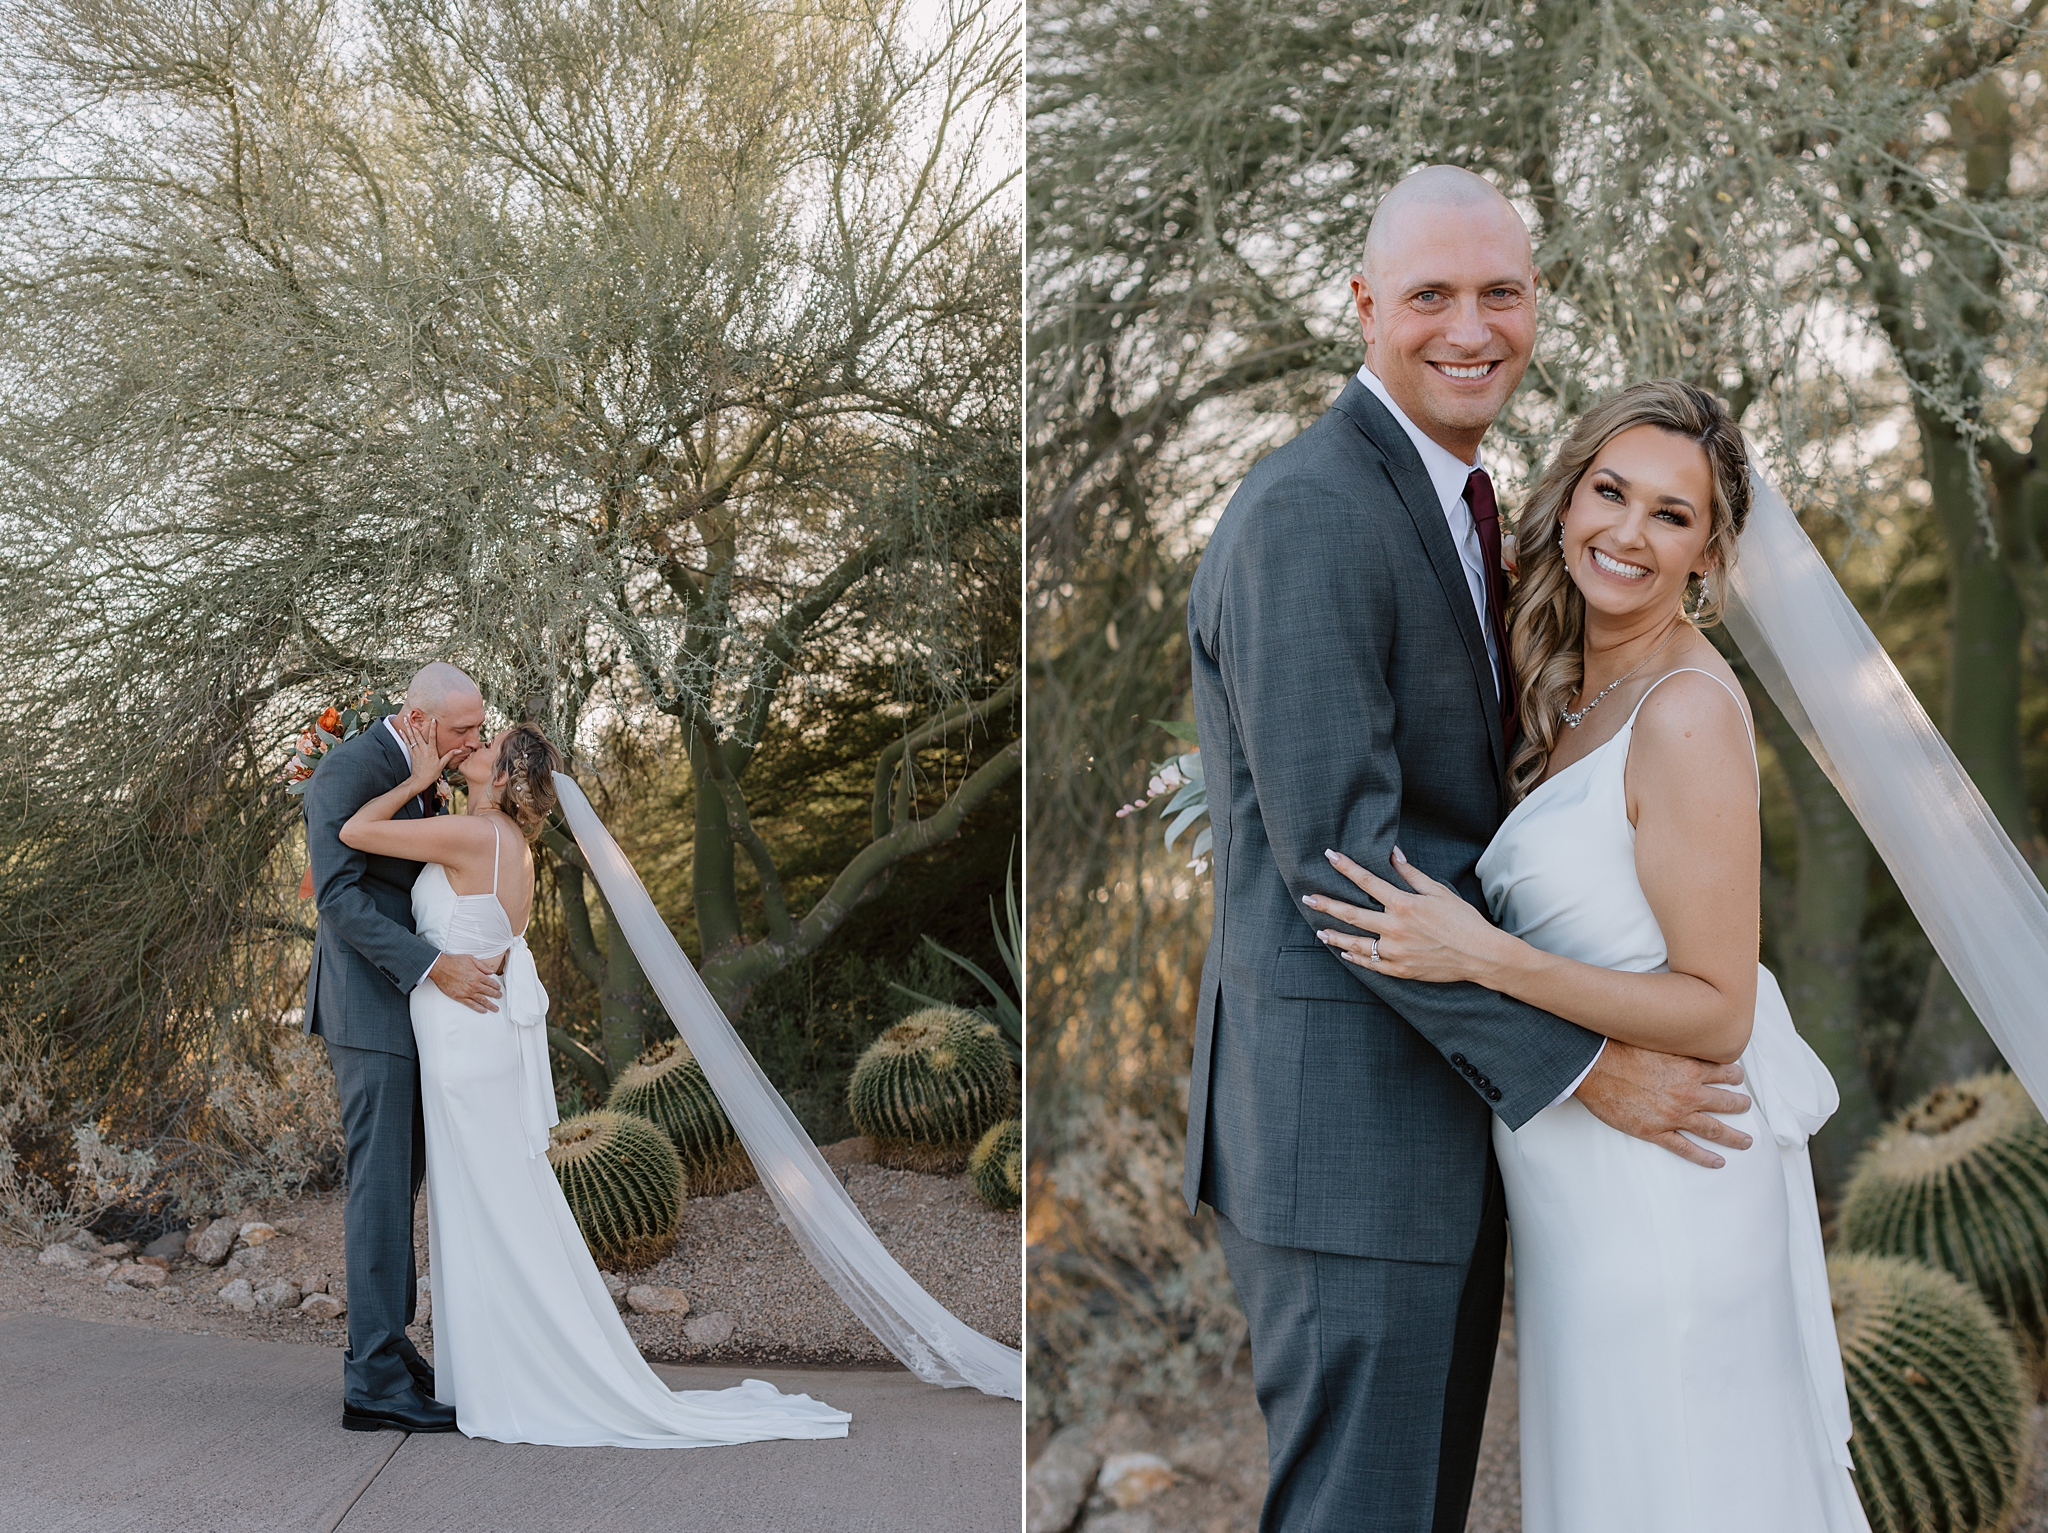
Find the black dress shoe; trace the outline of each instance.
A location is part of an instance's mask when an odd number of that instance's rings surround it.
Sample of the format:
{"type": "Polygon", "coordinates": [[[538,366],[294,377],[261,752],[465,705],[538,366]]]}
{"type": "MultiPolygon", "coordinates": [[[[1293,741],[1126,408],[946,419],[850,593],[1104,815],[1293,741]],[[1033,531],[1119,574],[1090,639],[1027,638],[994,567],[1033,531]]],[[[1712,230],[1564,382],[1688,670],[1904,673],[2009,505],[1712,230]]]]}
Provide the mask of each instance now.
{"type": "Polygon", "coordinates": [[[343,1423],[346,1429],[353,1431],[399,1430],[412,1433],[450,1432],[456,1430],[456,1415],[454,1407],[415,1395],[395,1397],[371,1403],[358,1404],[345,1401],[343,1423]]]}
{"type": "Polygon", "coordinates": [[[412,1356],[402,1357],[403,1363],[422,1397],[430,1402],[433,1398],[435,1391],[435,1376],[433,1368],[422,1360],[412,1356]]]}

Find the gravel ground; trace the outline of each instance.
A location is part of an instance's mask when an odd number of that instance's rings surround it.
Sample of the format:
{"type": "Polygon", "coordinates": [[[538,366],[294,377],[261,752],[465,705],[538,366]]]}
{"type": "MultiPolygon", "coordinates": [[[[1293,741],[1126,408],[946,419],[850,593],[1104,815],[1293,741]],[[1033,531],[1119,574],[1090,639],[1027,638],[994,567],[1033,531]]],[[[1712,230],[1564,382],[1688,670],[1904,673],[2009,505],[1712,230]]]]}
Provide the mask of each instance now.
{"type": "MultiPolygon", "coordinates": [[[[1079,1533],[1253,1533],[1266,1486],[1264,1426],[1253,1395],[1247,1355],[1241,1353],[1235,1377],[1203,1401],[1170,1419],[1123,1414],[1113,1417],[1094,1434],[1091,1445],[1100,1453],[1143,1452],[1166,1458],[1175,1471],[1175,1483],[1132,1509],[1117,1512],[1096,1495],[1078,1525],[1079,1533]]],[[[1496,1365],[1467,1533],[1520,1533],[1517,1388],[1511,1294],[1496,1365]]],[[[2048,1405],[2034,1410],[2034,1445],[2028,1493],[2010,1533],[2048,1533],[2048,1405]]],[[[1042,1431],[1033,1435],[1029,1455],[1035,1459],[1046,1438],[1042,1431]]]]}
{"type": "MultiPolygon", "coordinates": [[[[896,1364],[815,1274],[757,1187],[722,1197],[690,1200],[685,1209],[682,1236],[671,1256],[651,1268],[619,1274],[629,1282],[678,1287],[690,1298],[690,1317],[724,1313],[734,1326],[729,1340],[717,1347],[695,1346],[683,1335],[684,1316],[627,1316],[628,1326],[644,1353],[656,1361],[730,1360],[809,1366],[896,1364]]],[[[0,1246],[0,1313],[40,1313],[250,1339],[346,1346],[345,1318],[323,1323],[294,1310],[237,1312],[215,1295],[230,1278],[327,1278],[330,1290],[345,1298],[340,1192],[252,1205],[237,1214],[238,1223],[261,1219],[277,1227],[278,1237],[233,1259],[248,1264],[233,1272],[180,1259],[157,1291],[108,1293],[99,1278],[40,1264],[36,1249],[0,1246]]],[[[1019,1216],[993,1212],[979,1202],[965,1179],[886,1170],[862,1162],[862,1141],[850,1141],[827,1152],[884,1245],[933,1296],[963,1320],[1014,1347],[1020,1337],[1022,1260],[1019,1216]]],[[[414,1233],[422,1271],[427,1267],[426,1197],[420,1197],[414,1233]]],[[[431,1353],[431,1322],[412,1329],[417,1344],[431,1353]]]]}

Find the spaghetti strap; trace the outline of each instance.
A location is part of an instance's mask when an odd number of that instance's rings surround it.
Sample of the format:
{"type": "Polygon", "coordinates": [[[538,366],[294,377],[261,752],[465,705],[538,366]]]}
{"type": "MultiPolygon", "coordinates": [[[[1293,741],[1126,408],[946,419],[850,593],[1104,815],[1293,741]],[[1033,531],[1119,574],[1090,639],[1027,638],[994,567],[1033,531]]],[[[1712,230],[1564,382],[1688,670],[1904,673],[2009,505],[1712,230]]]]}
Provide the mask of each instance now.
{"type": "Polygon", "coordinates": [[[500,847],[501,842],[500,829],[497,823],[494,819],[492,825],[494,836],[493,871],[493,880],[491,894],[494,898],[498,892],[500,847]]]}
{"type": "Polygon", "coordinates": [[[1636,715],[1648,698],[1664,680],[1679,674],[1691,673],[1705,675],[1722,687],[1736,701],[1738,716],[1742,720],[1752,748],[1752,763],[1758,779],[1758,801],[1760,806],[1761,793],[1760,765],[1758,761],[1754,734],[1740,696],[1727,682],[1712,672],[1698,667],[1680,667],[1657,679],[1645,692],[1632,712],[1624,729],[1631,729],[1636,715]]]}

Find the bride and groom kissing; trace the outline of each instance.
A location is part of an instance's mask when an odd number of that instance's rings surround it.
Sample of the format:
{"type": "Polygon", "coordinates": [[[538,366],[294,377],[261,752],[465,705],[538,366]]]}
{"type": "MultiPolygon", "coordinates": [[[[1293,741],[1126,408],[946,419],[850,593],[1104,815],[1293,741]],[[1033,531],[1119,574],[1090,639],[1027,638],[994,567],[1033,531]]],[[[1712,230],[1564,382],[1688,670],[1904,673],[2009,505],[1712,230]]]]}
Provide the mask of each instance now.
{"type": "Polygon", "coordinates": [[[1270,1478],[1261,1529],[1458,1533],[1466,1524],[1502,1311],[1508,1229],[1513,1235],[1524,1528],[1530,1533],[1638,1533],[1701,1528],[1857,1533],[1866,1528],[1850,1475],[1849,1421],[1805,1140],[1834,1108],[1834,1088],[1758,961],[1760,840],[1752,719],[1733,672],[1709,640],[1754,496],[1746,443],[1720,402],[1685,382],[1646,381],[1608,395],[1573,425],[1519,513],[1513,590],[1503,570],[1503,526],[1480,448],[1535,348],[1538,296],[1529,234],[1510,203],[1483,178],[1443,165],[1410,175],[1377,208],[1353,291],[1366,361],[1322,419],[1252,468],[1216,525],[1188,598],[1195,717],[1210,788],[1216,903],[1196,1022],[1184,1195],[1211,1205],[1249,1330],[1255,1388],[1268,1428],[1270,1478]]]}
{"type": "Polygon", "coordinates": [[[483,739],[484,698],[457,667],[434,662],[414,675],[401,710],[327,752],[304,793],[307,835],[319,920],[305,1007],[305,1030],[321,1035],[333,1066],[346,1142],[345,1256],[348,1306],[343,1425],[352,1430],[452,1431],[509,1442],[654,1448],[846,1436],[849,1415],[754,1379],[725,1390],[671,1391],[643,1360],[605,1287],[545,1154],[556,1115],[546,1049],[547,998],[524,938],[534,899],[533,840],[573,787],[557,750],[534,724],[519,724],[483,739]],[[427,1179],[436,1348],[431,1365],[405,1334],[415,1314],[414,1199],[427,1179]],[[440,814],[436,785],[452,765],[467,783],[467,814],[440,814]]]}

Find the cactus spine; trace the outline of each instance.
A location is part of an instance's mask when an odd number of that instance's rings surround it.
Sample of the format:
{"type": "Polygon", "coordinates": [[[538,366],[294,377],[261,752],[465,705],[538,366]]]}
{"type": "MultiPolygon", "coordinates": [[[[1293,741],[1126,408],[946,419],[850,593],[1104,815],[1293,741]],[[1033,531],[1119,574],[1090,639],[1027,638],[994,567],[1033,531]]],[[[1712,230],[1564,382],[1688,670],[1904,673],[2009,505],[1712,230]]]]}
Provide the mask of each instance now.
{"type": "Polygon", "coordinates": [[[995,1025],[969,1011],[945,1005],[917,1011],[881,1034],[862,1055],[849,1081],[848,1104],[857,1127],[874,1141],[877,1162],[924,1169],[958,1169],[972,1144],[1014,1109],[1015,1089],[1008,1056],[995,1025]]]}
{"type": "Polygon", "coordinates": [[[2024,1364],[2039,1384],[2048,1355],[2048,1128],[2015,1078],[2001,1071],[1940,1086],[1889,1124],[1859,1159],[1843,1199],[1839,1239],[1843,1249],[1909,1257],[1946,1269],[1977,1289],[2015,1334],[2024,1364]]]}
{"type": "Polygon", "coordinates": [[[589,1248],[601,1266],[625,1268],[643,1267],[669,1252],[679,1231],[684,1187],[683,1167],[670,1140],[648,1120],[603,1109],[565,1120],[552,1129],[548,1158],[589,1248]]]}
{"type": "Polygon", "coordinates": [[[1866,1254],[1839,1254],[1829,1260],[1829,1278],[1850,1404],[1855,1485],[1874,1533],[2002,1533],[2019,1509],[2029,1425],[2028,1392],[2012,1340],[1977,1293],[1944,1271],[1911,1260],[1866,1254]]]}
{"type": "Polygon", "coordinates": [[[668,1135],[682,1161],[690,1197],[715,1196],[755,1184],[756,1174],[699,1063],[679,1037],[652,1044],[617,1078],[607,1100],[607,1109],[648,1119],[668,1135]]]}
{"type": "Polygon", "coordinates": [[[978,1195],[991,1208],[1001,1211],[1015,1210],[1021,1205],[1022,1173],[1021,1125],[1017,1118],[1006,1118],[990,1129],[976,1145],[969,1158],[968,1174],[978,1195]]]}

